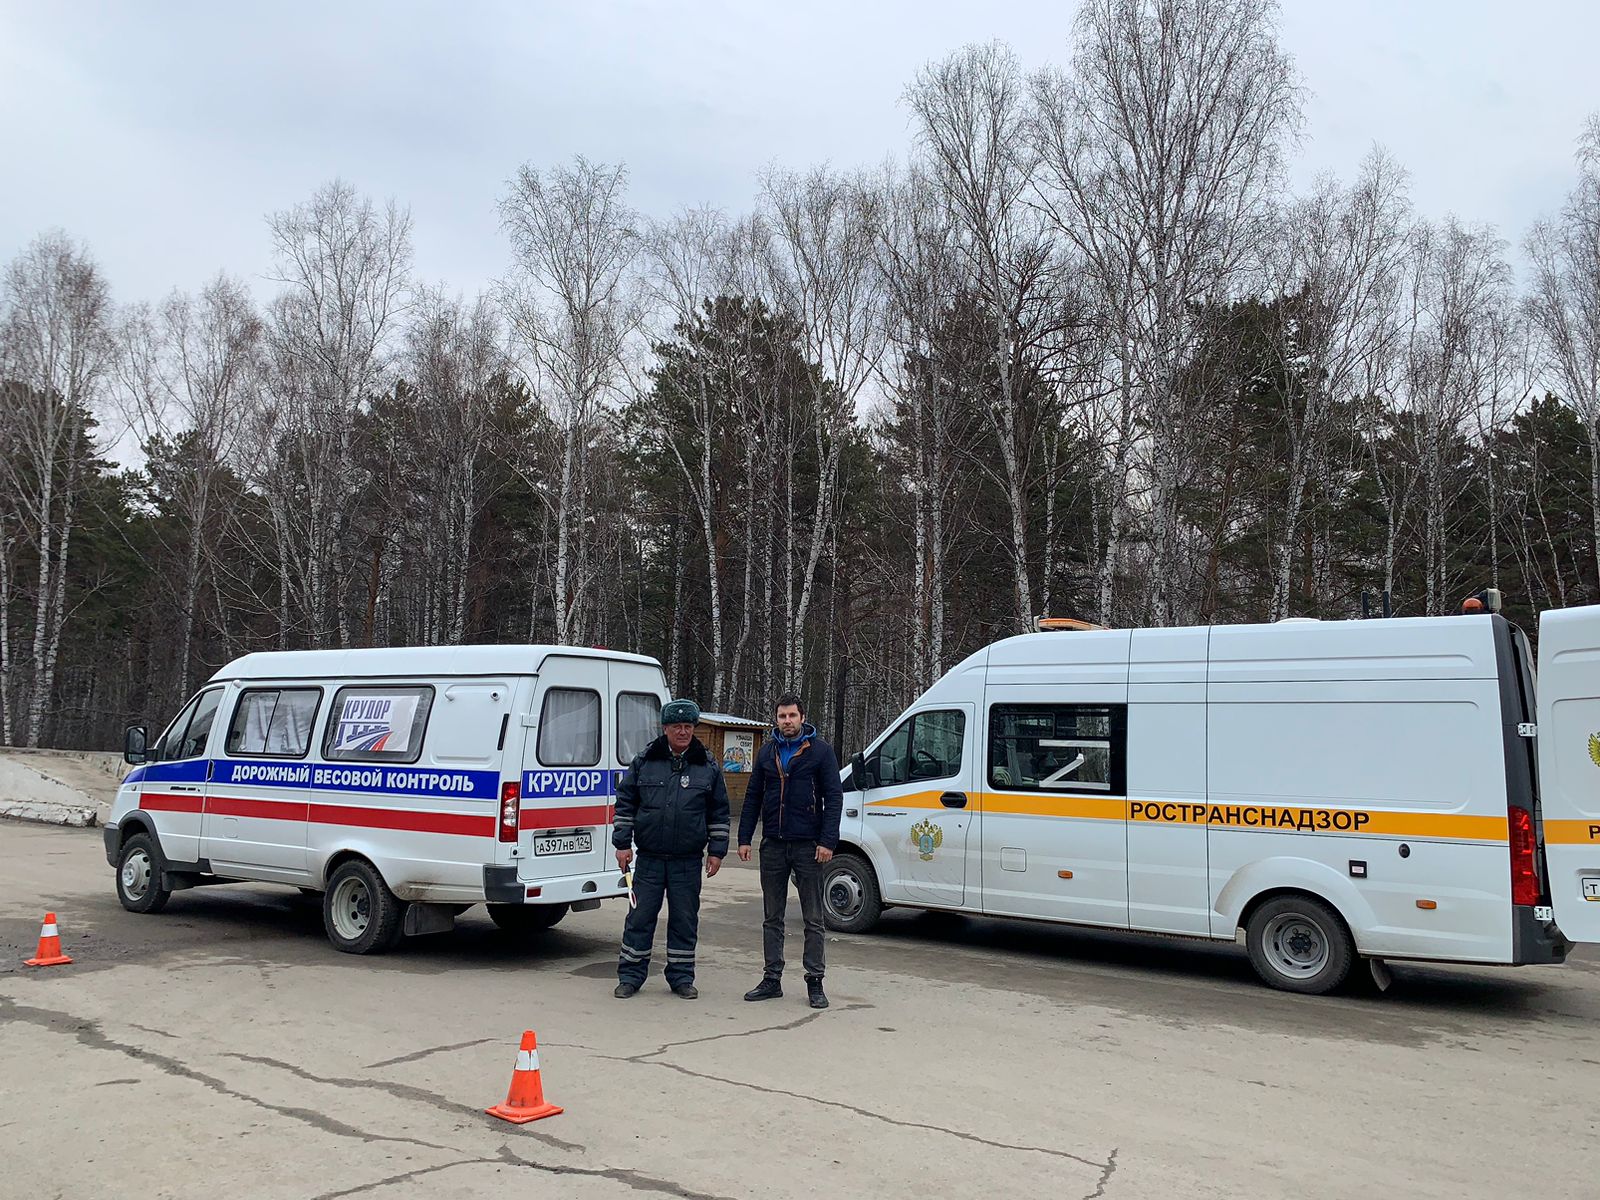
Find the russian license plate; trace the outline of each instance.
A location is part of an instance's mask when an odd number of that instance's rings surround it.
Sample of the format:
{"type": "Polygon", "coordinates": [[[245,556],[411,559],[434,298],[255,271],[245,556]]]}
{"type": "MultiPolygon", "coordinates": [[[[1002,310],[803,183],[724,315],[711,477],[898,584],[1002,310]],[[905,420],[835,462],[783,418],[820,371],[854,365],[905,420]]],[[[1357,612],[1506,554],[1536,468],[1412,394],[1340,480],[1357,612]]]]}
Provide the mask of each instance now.
{"type": "Polygon", "coordinates": [[[579,833],[541,836],[534,839],[533,850],[534,855],[561,855],[587,853],[592,850],[592,831],[584,831],[579,833]]]}
{"type": "Polygon", "coordinates": [[[1584,898],[1588,901],[1600,902],[1600,877],[1588,877],[1581,880],[1584,898]]]}

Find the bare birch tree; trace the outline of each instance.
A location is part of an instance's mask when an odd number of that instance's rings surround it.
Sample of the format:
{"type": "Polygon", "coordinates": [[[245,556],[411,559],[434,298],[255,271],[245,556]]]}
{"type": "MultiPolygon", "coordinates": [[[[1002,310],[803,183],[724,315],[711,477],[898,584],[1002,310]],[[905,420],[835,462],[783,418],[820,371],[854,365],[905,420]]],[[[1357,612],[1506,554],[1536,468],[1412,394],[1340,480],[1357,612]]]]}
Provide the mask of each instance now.
{"type": "Polygon", "coordinates": [[[193,678],[193,648],[200,594],[210,557],[217,552],[213,503],[220,476],[236,458],[243,421],[261,383],[263,323],[244,285],[220,273],[196,298],[177,292],[155,310],[141,305],[128,312],[119,330],[120,397],[128,423],[146,448],[159,441],[178,454],[184,468],[172,482],[184,544],[174,548],[182,566],[174,601],[178,643],[175,687],[179,696],[188,696],[193,678]]]}
{"type": "Polygon", "coordinates": [[[1280,316],[1275,338],[1287,391],[1281,418],[1288,449],[1287,486],[1272,543],[1273,579],[1268,620],[1288,616],[1291,573],[1300,542],[1308,486],[1321,467],[1333,406],[1356,397],[1368,376],[1367,363],[1392,352],[1405,258],[1409,244],[1409,218],[1402,170],[1379,149],[1367,157],[1356,185],[1348,189],[1326,179],[1308,196],[1286,207],[1276,220],[1264,281],[1268,295],[1284,300],[1271,309],[1280,316]]]}
{"type": "Polygon", "coordinates": [[[816,500],[807,526],[801,530],[791,518],[786,529],[786,568],[787,686],[800,686],[807,666],[807,625],[820,559],[829,542],[840,499],[840,464],[846,439],[854,428],[856,400],[872,376],[883,347],[883,328],[879,313],[881,300],[872,260],[876,223],[876,195],[863,179],[842,178],[820,169],[801,175],[773,172],[763,181],[763,196],[773,231],[771,262],[773,290],[781,308],[796,317],[809,357],[823,369],[814,375],[808,432],[818,465],[816,500]]]}
{"type": "Polygon", "coordinates": [[[1579,143],[1579,179],[1557,218],[1537,222],[1525,245],[1532,267],[1531,293],[1526,304],[1539,334],[1545,365],[1562,399],[1579,415],[1585,429],[1590,461],[1590,499],[1596,572],[1600,572],[1600,115],[1591,115],[1579,143]]]}
{"type": "MultiPolygon", "coordinates": [[[[512,325],[517,364],[536,399],[554,419],[559,432],[557,479],[543,480],[539,492],[552,513],[556,546],[550,587],[556,642],[568,642],[581,627],[602,562],[593,557],[586,533],[592,515],[588,487],[592,445],[618,395],[629,342],[642,317],[633,264],[642,244],[636,215],[626,204],[626,168],[588,162],[579,156],[570,167],[557,166],[542,174],[530,165],[521,166],[500,204],[501,222],[513,246],[513,267],[501,287],[502,303],[512,325]]],[[[530,456],[517,460],[521,470],[538,475],[530,456]]]]}
{"type": "Polygon", "coordinates": [[[337,180],[320,188],[310,201],[267,218],[276,257],[272,277],[286,288],[272,303],[269,330],[271,405],[278,419],[267,418],[279,438],[268,485],[280,564],[293,571],[282,583],[305,607],[305,631],[313,645],[351,644],[347,581],[353,556],[343,552],[358,484],[354,440],[357,413],[380,383],[388,364],[391,334],[407,300],[411,254],[411,216],[391,202],[382,212],[347,184],[337,180]]]}
{"type": "Polygon", "coordinates": [[[1510,420],[1525,407],[1535,390],[1538,368],[1535,343],[1525,307],[1515,304],[1509,291],[1500,293],[1485,318],[1477,340],[1479,345],[1477,390],[1479,399],[1474,412],[1474,431],[1482,451],[1490,570],[1489,587],[1501,588],[1502,524],[1505,502],[1500,443],[1510,420]]]}
{"type": "MultiPolygon", "coordinates": [[[[665,420],[658,420],[653,429],[659,437],[658,446],[676,465],[696,511],[706,554],[711,643],[711,708],[721,711],[726,705],[730,675],[724,618],[722,529],[718,528],[722,507],[713,469],[721,438],[730,432],[723,414],[727,398],[714,393],[714,380],[733,380],[742,374],[737,363],[707,361],[708,348],[701,346],[689,355],[687,388],[694,445],[682,446],[665,420]]],[[[651,229],[648,241],[654,285],[669,321],[688,330],[707,306],[727,293],[731,279],[729,234],[724,217],[713,209],[690,209],[651,229]]]]}
{"type": "Polygon", "coordinates": [[[984,407],[1000,454],[1010,525],[1010,548],[1019,623],[1024,630],[1032,627],[1035,610],[1028,535],[1030,460],[1034,446],[1026,431],[1017,376],[1021,348],[1031,335],[1026,327],[1037,306],[1037,285],[1051,252],[1042,227],[1025,198],[1035,171],[1035,155],[1027,134],[1030,121],[1025,88],[1015,54],[1007,47],[991,44],[972,46],[922,70],[907,96],[920,125],[920,135],[961,234],[956,243],[965,261],[966,275],[989,317],[997,395],[984,407]]]}
{"type": "Polygon", "coordinates": [[[1439,227],[1418,225],[1409,293],[1402,398],[1405,419],[1402,425],[1418,473],[1422,505],[1426,612],[1431,615],[1444,611],[1447,585],[1446,560],[1462,482],[1453,467],[1459,457],[1465,434],[1484,399],[1486,383],[1494,374],[1486,359],[1497,347],[1489,331],[1509,302],[1510,270],[1503,257],[1503,242],[1489,229],[1464,227],[1452,218],[1439,227]]]}
{"type": "Polygon", "coordinates": [[[741,620],[730,663],[729,684],[734,704],[753,706],[754,711],[763,711],[774,695],[773,602],[776,568],[777,472],[762,467],[776,450],[782,397],[792,382],[788,377],[788,357],[773,354],[773,332],[783,319],[770,305],[771,228],[757,213],[731,223],[727,243],[727,288],[746,303],[740,328],[743,359],[752,368],[735,374],[736,406],[744,426],[741,470],[747,483],[743,515],[744,564],[741,583],[741,620]],[[753,678],[742,670],[754,636],[758,639],[753,678]],[[761,602],[757,604],[758,561],[761,602]]]}
{"type": "Polygon", "coordinates": [[[886,298],[885,318],[889,351],[881,360],[880,378],[910,420],[905,482],[913,501],[913,550],[911,611],[911,683],[917,691],[928,686],[945,670],[946,598],[945,556],[947,543],[946,506],[955,452],[951,437],[967,398],[949,394],[934,363],[937,353],[936,330],[940,314],[951,305],[959,288],[956,231],[935,182],[923,171],[914,169],[902,178],[885,178],[886,196],[877,244],[877,261],[886,298]]]}
{"type": "Polygon", "coordinates": [[[1269,0],[1086,0],[1076,19],[1077,45],[1069,72],[1044,71],[1033,82],[1039,117],[1035,135],[1042,164],[1040,198],[1058,232],[1072,244],[1100,295],[1098,307],[1112,327],[1116,359],[1112,372],[1124,392],[1100,590],[1103,619],[1110,616],[1110,575],[1126,534],[1136,490],[1142,489],[1151,545],[1149,616],[1160,625],[1172,622],[1186,598],[1174,595],[1170,579],[1179,542],[1176,461],[1184,452],[1186,426],[1177,380],[1198,336],[1201,300],[1225,298],[1259,235],[1259,217],[1279,170],[1283,143],[1298,122],[1299,96],[1292,65],[1276,42],[1276,6],[1269,0]]]}
{"type": "MultiPolygon", "coordinates": [[[[6,390],[0,417],[5,424],[5,454],[0,457],[0,484],[16,509],[11,521],[37,558],[23,736],[27,746],[38,746],[52,694],[68,606],[68,570],[81,490],[92,449],[86,428],[102,388],[111,353],[108,287],[87,252],[60,232],[38,236],[5,270],[0,298],[0,386],[6,390]]],[[[0,698],[10,727],[15,697],[12,649],[6,647],[0,674],[8,692],[0,698]]],[[[0,540],[7,543],[19,534],[0,530],[0,540]]]]}
{"type": "MultiPolygon", "coordinates": [[[[460,644],[466,632],[474,531],[480,511],[489,498],[483,476],[489,441],[490,392],[506,363],[498,318],[487,296],[467,305],[426,289],[421,292],[406,340],[407,375],[416,394],[412,446],[419,458],[418,499],[424,504],[418,522],[427,576],[437,594],[428,628],[429,641],[436,644],[460,644]]],[[[386,588],[375,598],[379,623],[388,599],[386,588]]]]}

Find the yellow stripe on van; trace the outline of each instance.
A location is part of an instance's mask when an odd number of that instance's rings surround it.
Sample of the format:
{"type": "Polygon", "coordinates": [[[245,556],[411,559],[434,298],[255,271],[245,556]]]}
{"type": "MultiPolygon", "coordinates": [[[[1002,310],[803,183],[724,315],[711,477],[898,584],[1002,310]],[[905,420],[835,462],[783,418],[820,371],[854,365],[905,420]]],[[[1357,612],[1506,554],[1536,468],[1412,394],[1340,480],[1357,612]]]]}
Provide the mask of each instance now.
{"type": "MultiPolygon", "coordinates": [[[[975,794],[972,809],[995,815],[1025,816],[1207,826],[1213,828],[1289,832],[1353,834],[1468,841],[1507,842],[1508,833],[1506,817],[1283,805],[1219,804],[1196,801],[1174,802],[1039,792],[988,792],[975,794]]],[[[867,808],[939,809],[941,792],[929,791],[869,802],[867,808]]],[[[1586,822],[1546,822],[1546,841],[1592,841],[1586,822]],[[1559,838],[1552,836],[1552,828],[1571,825],[1571,833],[1559,838]]]]}
{"type": "Polygon", "coordinates": [[[940,800],[940,796],[945,793],[934,791],[907,794],[899,797],[868,802],[866,808],[925,809],[939,809],[945,807],[940,800]]]}
{"type": "Polygon", "coordinates": [[[1592,821],[1563,819],[1557,820],[1546,819],[1544,823],[1545,844],[1575,845],[1600,845],[1600,820],[1592,821]]]}
{"type": "Polygon", "coordinates": [[[1099,796],[1068,795],[1045,793],[989,793],[984,794],[983,811],[1004,815],[1056,817],[1101,820],[1126,820],[1128,803],[1125,799],[1099,796]]]}

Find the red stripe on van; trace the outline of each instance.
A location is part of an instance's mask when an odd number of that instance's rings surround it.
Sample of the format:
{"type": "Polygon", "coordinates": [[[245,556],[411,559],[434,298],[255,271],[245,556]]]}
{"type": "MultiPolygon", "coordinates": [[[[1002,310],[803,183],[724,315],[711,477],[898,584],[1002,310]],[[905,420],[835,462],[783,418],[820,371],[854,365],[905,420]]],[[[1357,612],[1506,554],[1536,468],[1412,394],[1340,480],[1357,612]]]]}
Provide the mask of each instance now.
{"type": "Polygon", "coordinates": [[[207,798],[205,809],[208,814],[259,819],[305,822],[308,818],[308,803],[296,802],[211,796],[207,798]]]}
{"type": "Polygon", "coordinates": [[[523,830],[562,829],[599,826],[611,823],[613,810],[609,804],[578,807],[529,809],[525,807],[520,812],[519,828],[523,830]]]}
{"type": "Polygon", "coordinates": [[[191,813],[198,814],[202,812],[203,797],[199,795],[185,795],[145,792],[140,796],[139,809],[151,811],[191,813]]]}
{"type": "MultiPolygon", "coordinates": [[[[458,813],[348,806],[250,798],[146,793],[141,796],[140,807],[147,810],[192,813],[206,812],[211,815],[310,823],[349,827],[374,828],[462,836],[494,836],[495,817],[458,813]]],[[[568,821],[563,827],[586,823],[568,821]]],[[[564,814],[581,810],[554,810],[564,814]]],[[[605,808],[597,809],[604,819],[605,808]]]]}
{"type": "Polygon", "coordinates": [[[313,803],[310,807],[309,820],[313,823],[351,827],[374,828],[454,835],[494,837],[496,828],[495,817],[454,813],[319,804],[313,803]]]}

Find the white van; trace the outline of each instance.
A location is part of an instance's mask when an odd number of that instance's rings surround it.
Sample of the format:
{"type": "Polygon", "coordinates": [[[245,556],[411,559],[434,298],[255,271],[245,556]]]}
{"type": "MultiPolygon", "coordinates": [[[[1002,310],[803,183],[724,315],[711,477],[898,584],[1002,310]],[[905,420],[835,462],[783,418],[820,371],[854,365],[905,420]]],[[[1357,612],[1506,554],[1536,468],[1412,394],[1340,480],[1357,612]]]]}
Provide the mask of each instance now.
{"type": "Polygon", "coordinates": [[[279,882],[322,894],[326,932],[337,949],[353,953],[382,952],[404,935],[445,931],[464,908],[484,902],[497,925],[512,931],[548,929],[567,912],[627,893],[609,845],[617,776],[659,731],[659,712],[668,695],[660,665],[654,658],[572,647],[511,645],[256,653],[239,658],[218,672],[150,745],[144,728],[129,729],[125,755],[136,766],[121,786],[103,836],[121,903],[132,912],[158,912],[176,889],[235,881],[279,882]]]}
{"type": "Polygon", "coordinates": [[[868,930],[884,906],[912,906],[1233,941],[1241,928],[1255,970],[1270,986],[1314,994],[1337,987],[1360,955],[1386,985],[1385,959],[1511,964],[1561,963],[1574,941],[1600,942],[1600,606],[1549,612],[1541,619],[1538,693],[1527,639],[1499,615],[1167,629],[1041,632],[1000,641],[968,657],[921,696],[848,770],[840,851],[825,878],[826,919],[836,931],[868,930]]]}

